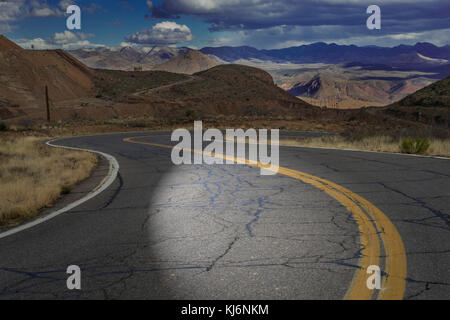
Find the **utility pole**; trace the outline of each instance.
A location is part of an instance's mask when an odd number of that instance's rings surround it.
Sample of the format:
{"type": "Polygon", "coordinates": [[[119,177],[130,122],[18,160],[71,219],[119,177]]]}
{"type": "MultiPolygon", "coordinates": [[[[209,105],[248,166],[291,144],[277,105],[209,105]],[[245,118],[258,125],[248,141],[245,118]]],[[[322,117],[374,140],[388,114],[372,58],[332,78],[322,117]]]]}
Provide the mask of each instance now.
{"type": "Polygon", "coordinates": [[[48,91],[48,87],[46,84],[45,89],[46,104],[47,120],[49,123],[50,121],[50,111],[49,98],[48,91]]]}

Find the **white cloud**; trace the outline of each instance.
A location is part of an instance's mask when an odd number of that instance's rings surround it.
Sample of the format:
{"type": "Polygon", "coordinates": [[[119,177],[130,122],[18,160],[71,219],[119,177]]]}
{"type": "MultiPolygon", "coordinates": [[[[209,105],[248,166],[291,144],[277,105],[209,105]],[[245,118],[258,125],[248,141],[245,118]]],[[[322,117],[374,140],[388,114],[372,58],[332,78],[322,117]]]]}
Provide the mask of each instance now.
{"type": "Polygon", "coordinates": [[[166,21],[157,24],[150,29],[145,29],[138,32],[134,34],[127,36],[125,40],[129,42],[140,44],[167,45],[190,41],[193,40],[193,36],[188,26],[184,25],[180,25],[173,22],[166,21]]]}
{"type": "Polygon", "coordinates": [[[64,12],[55,7],[50,6],[46,1],[42,1],[32,0],[29,4],[29,12],[28,16],[33,17],[37,17],[41,18],[48,17],[59,17],[64,16],[64,12]]]}
{"type": "Polygon", "coordinates": [[[63,45],[83,41],[89,38],[93,38],[94,37],[92,34],[78,33],[71,32],[67,30],[65,31],[60,33],[56,33],[52,36],[50,37],[48,41],[53,44],[58,45],[63,45]]]}
{"type": "Polygon", "coordinates": [[[22,11],[22,6],[24,2],[25,1],[18,1],[10,0],[8,1],[0,1],[0,23],[5,23],[15,21],[21,15],[22,11]]]}
{"type": "Polygon", "coordinates": [[[217,37],[208,41],[209,44],[215,46],[224,46],[229,45],[233,43],[234,43],[234,39],[231,37],[217,37]]]}
{"type": "Polygon", "coordinates": [[[39,50],[50,49],[56,49],[73,50],[83,48],[88,48],[105,47],[104,45],[92,43],[87,39],[95,37],[91,34],[78,33],[74,33],[69,31],[65,31],[61,33],[56,33],[49,38],[45,39],[40,38],[30,39],[20,39],[15,41],[17,44],[26,49],[34,48],[39,50]]]}
{"type": "Polygon", "coordinates": [[[7,33],[18,27],[14,23],[22,19],[29,17],[41,18],[50,17],[60,17],[64,16],[64,12],[53,6],[47,3],[47,1],[25,0],[0,0],[0,32],[7,33]]]}
{"type": "Polygon", "coordinates": [[[68,6],[72,5],[76,4],[76,1],[72,0],[61,0],[58,5],[62,11],[66,12],[68,6]]]}
{"type": "Polygon", "coordinates": [[[0,0],[0,32],[5,33],[11,32],[15,28],[10,23],[17,20],[23,13],[23,8],[22,8],[24,1],[20,0],[7,0],[9,1],[0,0]]]}

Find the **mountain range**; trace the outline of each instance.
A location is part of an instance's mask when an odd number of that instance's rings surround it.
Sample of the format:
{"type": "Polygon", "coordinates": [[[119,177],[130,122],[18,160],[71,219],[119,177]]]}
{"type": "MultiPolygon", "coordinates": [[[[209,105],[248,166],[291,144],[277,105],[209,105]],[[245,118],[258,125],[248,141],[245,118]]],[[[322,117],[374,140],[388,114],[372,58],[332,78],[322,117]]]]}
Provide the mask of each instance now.
{"type": "Polygon", "coordinates": [[[414,46],[406,45],[401,45],[393,48],[372,46],[359,47],[355,45],[338,45],[334,43],[330,44],[320,42],[311,44],[281,49],[267,50],[259,50],[252,47],[245,46],[239,47],[206,47],[200,50],[202,53],[216,56],[225,61],[229,62],[233,62],[240,59],[256,59],[265,61],[299,63],[325,63],[334,64],[348,62],[374,63],[400,66],[405,65],[429,63],[432,64],[444,64],[449,63],[450,57],[450,45],[438,47],[430,43],[418,43],[414,46]]]}
{"type": "Polygon", "coordinates": [[[101,48],[71,50],[69,53],[89,67],[94,68],[114,70],[132,71],[136,68],[144,70],[151,70],[154,66],[162,64],[179,55],[191,50],[185,47],[177,47],[157,46],[150,48],[144,48],[138,49],[128,46],[127,47],[115,48],[99,47],[101,48]]]}
{"type": "MultiPolygon", "coordinates": [[[[445,65],[447,69],[450,64],[450,45],[439,47],[429,43],[418,43],[414,45],[401,45],[393,48],[373,46],[359,47],[355,45],[346,45],[328,44],[320,42],[308,45],[272,50],[259,50],[250,46],[232,47],[206,47],[198,50],[217,62],[232,63],[241,60],[249,60],[270,61],[274,63],[291,63],[298,64],[321,63],[331,64],[348,63],[356,63],[374,65],[381,65],[408,69],[427,70],[445,65]]],[[[75,57],[87,65],[94,68],[103,68],[123,70],[133,70],[133,66],[140,65],[145,70],[166,62],[172,58],[192,49],[184,47],[172,47],[157,46],[150,48],[143,48],[139,49],[131,47],[83,49],[68,51],[75,57]]]]}

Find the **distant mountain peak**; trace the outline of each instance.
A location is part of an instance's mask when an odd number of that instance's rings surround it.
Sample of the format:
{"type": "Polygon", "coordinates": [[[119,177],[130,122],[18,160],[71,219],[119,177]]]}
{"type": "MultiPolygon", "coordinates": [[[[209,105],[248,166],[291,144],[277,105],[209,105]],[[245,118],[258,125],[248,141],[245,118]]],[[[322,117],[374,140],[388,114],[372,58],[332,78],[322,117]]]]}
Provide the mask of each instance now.
{"type": "Polygon", "coordinates": [[[189,50],[181,54],[162,64],[155,67],[154,70],[164,71],[176,73],[188,74],[192,74],[209,69],[218,65],[218,63],[213,60],[206,55],[196,50],[189,50]]]}

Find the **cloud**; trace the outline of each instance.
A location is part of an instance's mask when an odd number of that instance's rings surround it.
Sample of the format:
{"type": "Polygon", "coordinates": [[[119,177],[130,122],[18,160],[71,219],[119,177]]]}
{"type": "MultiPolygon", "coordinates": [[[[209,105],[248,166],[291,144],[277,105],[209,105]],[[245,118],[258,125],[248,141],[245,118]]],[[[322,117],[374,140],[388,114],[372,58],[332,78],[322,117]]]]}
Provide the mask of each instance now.
{"type": "Polygon", "coordinates": [[[76,33],[66,30],[66,31],[59,33],[55,33],[54,35],[50,37],[48,41],[53,44],[57,45],[61,45],[79,42],[79,41],[83,41],[89,38],[93,38],[95,36],[91,34],[77,33],[76,33]]]}
{"type": "Polygon", "coordinates": [[[177,15],[175,15],[171,13],[165,8],[164,3],[161,5],[155,5],[152,0],[148,0],[146,1],[149,12],[151,12],[151,15],[144,16],[148,19],[176,19],[181,18],[177,15]]]}
{"type": "Polygon", "coordinates": [[[146,2],[152,18],[175,18],[181,16],[198,18],[210,24],[210,31],[231,31],[235,33],[244,32],[244,37],[251,42],[261,45],[267,45],[269,39],[274,43],[293,43],[322,41],[327,38],[343,39],[347,37],[368,37],[379,36],[387,39],[389,35],[395,35],[411,33],[419,33],[448,28],[450,24],[450,2],[446,0],[385,0],[380,3],[382,18],[382,31],[369,32],[366,27],[366,21],[368,17],[366,10],[369,5],[373,4],[373,0],[279,0],[275,1],[271,0],[164,0],[146,2]]]}
{"type": "Polygon", "coordinates": [[[89,48],[104,47],[104,45],[91,43],[88,39],[95,37],[93,34],[77,33],[72,32],[67,30],[60,33],[54,33],[51,37],[44,39],[40,38],[30,39],[22,39],[14,40],[17,44],[26,49],[34,48],[39,50],[50,49],[56,49],[73,50],[83,48],[89,48]]]}
{"type": "Polygon", "coordinates": [[[61,0],[58,5],[60,9],[64,11],[65,13],[67,9],[70,5],[76,5],[77,3],[76,1],[72,0],[61,0]]]}
{"type": "Polygon", "coordinates": [[[216,38],[210,39],[208,42],[209,45],[218,46],[224,46],[229,45],[235,41],[232,37],[218,37],[216,38]]]}
{"type": "Polygon", "coordinates": [[[22,8],[24,1],[8,0],[0,0],[0,23],[6,23],[11,22],[17,20],[19,16],[23,13],[23,9],[22,8]]]}
{"type": "Polygon", "coordinates": [[[172,22],[166,21],[157,24],[150,29],[145,29],[138,32],[134,34],[128,36],[124,39],[128,42],[139,44],[162,45],[166,45],[175,44],[183,42],[187,42],[193,40],[193,36],[190,29],[185,25],[180,25],[176,23],[172,22]]]}
{"type": "Polygon", "coordinates": [[[65,13],[58,8],[56,7],[50,6],[46,1],[42,1],[32,0],[25,9],[29,11],[28,12],[27,16],[32,17],[37,17],[41,18],[50,17],[60,17],[64,16],[65,13]]]}
{"type": "Polygon", "coordinates": [[[50,5],[47,1],[27,0],[0,0],[0,24],[4,24],[17,21],[18,20],[29,17],[36,17],[40,18],[45,17],[59,17],[64,16],[64,12],[57,7],[50,5]]]}
{"type": "Polygon", "coordinates": [[[10,24],[17,20],[23,13],[23,8],[22,8],[24,1],[14,0],[0,0],[0,33],[6,33],[10,32],[16,27],[10,24]]]}
{"type": "MultiPolygon", "coordinates": [[[[233,33],[233,45],[249,45],[261,49],[277,49],[308,44],[315,42],[337,43],[343,45],[349,45],[353,44],[361,46],[372,45],[386,46],[390,47],[402,44],[407,44],[412,45],[418,42],[430,42],[440,46],[448,44],[448,34],[450,34],[450,28],[439,29],[420,32],[411,32],[391,34],[383,34],[367,32],[367,30],[341,26],[297,27],[299,26],[279,26],[270,28],[254,30],[245,30],[233,33]]],[[[223,44],[213,44],[216,45],[225,45],[223,44]]]]}

